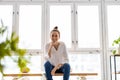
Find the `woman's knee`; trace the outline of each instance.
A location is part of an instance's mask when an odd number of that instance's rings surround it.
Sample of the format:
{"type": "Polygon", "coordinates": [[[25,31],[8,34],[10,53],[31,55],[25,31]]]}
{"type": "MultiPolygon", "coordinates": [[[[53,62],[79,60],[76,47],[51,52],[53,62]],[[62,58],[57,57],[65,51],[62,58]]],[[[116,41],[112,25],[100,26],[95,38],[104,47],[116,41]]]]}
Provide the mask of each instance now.
{"type": "Polygon", "coordinates": [[[46,61],[44,65],[44,67],[47,67],[51,65],[52,64],[48,61],[46,61]]]}
{"type": "Polygon", "coordinates": [[[66,63],[62,66],[64,66],[64,68],[70,69],[70,64],[66,63]]]}

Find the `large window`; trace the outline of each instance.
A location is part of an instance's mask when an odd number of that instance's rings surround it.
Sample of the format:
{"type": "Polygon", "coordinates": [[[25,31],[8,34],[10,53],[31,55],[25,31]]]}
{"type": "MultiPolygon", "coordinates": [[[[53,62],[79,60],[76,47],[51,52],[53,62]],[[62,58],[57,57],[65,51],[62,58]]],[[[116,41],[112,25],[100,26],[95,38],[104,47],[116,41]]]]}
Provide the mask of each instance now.
{"type": "MultiPolygon", "coordinates": [[[[44,71],[44,65],[43,67],[44,62],[43,57],[44,59],[43,45],[46,45],[43,43],[47,43],[50,39],[49,36],[51,30],[56,26],[57,26],[60,31],[60,41],[62,41],[66,44],[70,61],[71,68],[73,72],[87,73],[98,73],[98,76],[87,76],[87,80],[105,80],[109,74],[109,73],[103,71],[102,70],[108,71],[109,72],[109,68],[107,65],[109,60],[105,60],[108,59],[107,52],[108,47],[112,49],[112,44],[113,40],[118,38],[120,35],[120,21],[120,5],[113,4],[111,5],[106,1],[112,1],[110,0],[101,1],[103,2],[96,0],[0,0],[0,2],[4,2],[0,4],[0,18],[4,23],[4,25],[8,27],[8,35],[7,32],[3,38],[2,39],[0,35],[0,42],[4,41],[6,36],[10,36],[12,32],[12,28],[14,28],[13,31],[18,31],[19,37],[19,46],[20,48],[24,48],[28,50],[26,57],[28,57],[28,54],[32,54],[30,61],[31,63],[27,66],[31,68],[29,73],[38,73],[42,71],[40,70],[44,71]],[[42,51],[39,53],[33,52],[38,49],[42,51]],[[95,51],[92,49],[99,49],[100,47],[100,53],[99,51],[95,51]],[[103,44],[105,39],[105,42],[108,37],[108,42],[106,43],[104,44],[103,44]],[[109,46],[107,46],[107,43],[109,44],[109,46]],[[105,35],[106,37],[102,36],[105,35]],[[106,2],[105,4],[103,3],[106,2]],[[102,34],[105,33],[107,34],[102,34]]],[[[20,72],[18,67],[16,63],[6,56],[3,62],[6,66],[5,69],[5,73],[18,73],[20,72]]],[[[75,76],[71,77],[70,76],[70,80],[78,80],[78,78],[74,78],[75,76]]],[[[36,79],[32,77],[30,80],[40,80],[40,78],[36,77],[36,79]]],[[[57,80],[63,79],[58,77],[53,77],[57,80]]],[[[5,80],[12,80],[13,76],[12,78],[8,78],[5,80]]],[[[16,58],[18,56],[12,56],[16,58]]]]}
{"type": "Polygon", "coordinates": [[[33,49],[41,49],[41,27],[42,23],[41,25],[42,20],[41,22],[42,16],[42,6],[40,5],[20,5],[19,10],[20,10],[19,15],[19,30],[20,42],[19,46],[20,48],[33,49]]]}
{"type": "Polygon", "coordinates": [[[99,36],[100,38],[99,31],[99,11],[98,13],[99,9],[98,11],[98,6],[94,5],[82,5],[78,6],[78,47],[81,48],[99,48],[100,46],[100,41],[99,36]]]}
{"type": "MultiPolygon", "coordinates": [[[[30,58],[30,56],[26,56],[26,59],[28,59],[30,63],[28,63],[28,67],[30,68],[30,72],[28,73],[40,73],[41,71],[41,66],[42,68],[41,63],[42,62],[41,59],[42,59],[41,55],[37,56],[36,55],[32,55],[30,58]],[[37,63],[38,61],[39,63],[40,64],[37,63]]],[[[13,74],[12,73],[14,74],[17,73],[20,73],[19,67],[18,67],[17,63],[16,63],[12,60],[13,59],[6,56],[4,60],[3,59],[3,64],[5,64],[5,68],[4,72],[7,73],[13,74]]],[[[14,59],[17,59],[17,56],[13,56],[14,59]]],[[[34,52],[33,54],[35,54],[34,52]]]]}
{"type": "MultiPolygon", "coordinates": [[[[37,56],[39,55],[33,55],[30,57],[31,56],[26,56],[26,57],[29,61],[31,63],[28,63],[28,66],[30,69],[29,75],[30,73],[35,74],[40,73],[42,68],[41,64],[42,60],[40,59],[42,59],[42,55],[37,56]]],[[[17,64],[18,63],[13,62],[12,58],[10,58],[6,56],[4,60],[3,59],[3,64],[5,64],[5,68],[4,71],[5,74],[13,74],[18,73],[16,74],[20,73],[20,69],[17,64]]],[[[25,78],[25,80],[41,80],[41,76],[30,76],[24,77],[26,76],[22,77],[19,77],[20,80],[24,80],[21,78],[25,78]]],[[[9,77],[4,77],[5,80],[14,80],[12,79],[16,77],[11,76],[7,76],[9,77]]],[[[16,58],[17,60],[17,56],[13,56],[14,60],[16,58]]],[[[34,54],[36,53],[31,53],[34,54]]]]}
{"type": "Polygon", "coordinates": [[[89,72],[87,73],[92,72],[94,73],[95,72],[99,73],[100,71],[100,61],[101,63],[100,58],[100,54],[93,54],[95,55],[87,53],[81,54],[79,54],[75,53],[77,54],[73,53],[75,54],[70,54],[69,57],[72,71],[75,72],[79,72],[83,73],[87,72],[85,73],[89,72]],[[79,61],[80,64],[78,64],[79,61]]]}
{"type": "Polygon", "coordinates": [[[1,26],[1,20],[3,23],[5,27],[6,25],[8,29],[7,30],[7,31],[3,37],[2,35],[2,39],[0,35],[0,42],[5,40],[8,35],[9,38],[12,31],[12,20],[13,10],[13,6],[11,5],[0,5],[0,28],[1,26]]]}
{"type": "Polygon", "coordinates": [[[108,37],[109,43],[109,47],[112,47],[112,44],[113,40],[117,39],[120,35],[120,5],[108,5],[107,8],[108,24],[108,37]]]}
{"type": "Polygon", "coordinates": [[[50,8],[50,30],[51,30],[56,26],[58,26],[58,30],[59,29],[61,34],[60,39],[62,41],[64,41],[68,48],[71,48],[71,6],[69,5],[51,5],[50,8]]]}
{"type": "Polygon", "coordinates": [[[69,54],[70,63],[71,67],[71,71],[73,72],[88,73],[98,73],[98,76],[94,77],[96,76],[92,77],[94,76],[89,76],[88,75],[87,80],[97,80],[95,79],[100,80],[101,67],[100,54],[94,53],[95,54],[90,54],[87,52],[86,52],[79,54],[80,53],[69,54]]]}

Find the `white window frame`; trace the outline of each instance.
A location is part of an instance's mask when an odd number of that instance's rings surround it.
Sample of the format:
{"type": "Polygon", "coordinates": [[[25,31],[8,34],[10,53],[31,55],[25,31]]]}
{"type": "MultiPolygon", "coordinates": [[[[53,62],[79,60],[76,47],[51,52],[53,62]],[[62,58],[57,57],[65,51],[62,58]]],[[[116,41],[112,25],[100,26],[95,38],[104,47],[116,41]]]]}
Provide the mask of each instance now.
{"type": "Polygon", "coordinates": [[[92,5],[90,6],[94,5],[98,6],[99,12],[98,10],[99,14],[98,13],[99,17],[99,32],[100,36],[99,34],[100,39],[99,37],[100,40],[100,48],[79,48],[78,45],[78,20],[77,16],[79,16],[77,14],[75,15],[76,17],[75,16],[76,20],[76,24],[75,22],[76,26],[75,25],[76,29],[75,27],[76,31],[75,29],[76,33],[76,41],[75,39],[76,45],[76,51],[84,51],[82,52],[86,51],[91,52],[91,51],[95,52],[93,51],[97,52],[101,52],[102,50],[102,44],[101,43],[102,43],[101,30],[101,10],[100,3],[77,3],[76,5],[76,9],[75,9],[77,12],[77,7],[80,5],[84,5],[82,6],[87,5],[85,6],[90,5],[92,5]]]}
{"type": "Polygon", "coordinates": [[[43,20],[44,16],[43,13],[44,15],[44,9],[43,11],[44,4],[42,3],[36,2],[38,3],[34,2],[19,2],[18,4],[17,2],[17,6],[18,8],[16,10],[18,14],[16,15],[17,19],[16,21],[17,21],[18,21],[18,22],[15,22],[18,24],[16,24],[17,28],[18,29],[16,29],[19,35],[19,32],[19,9],[20,5],[41,5],[42,7],[42,17],[41,22],[42,20],[41,25],[41,49],[40,50],[36,49],[27,49],[27,51],[31,53],[32,52],[39,53],[43,53],[44,46],[43,48],[44,44],[44,38],[45,40],[44,31],[45,33],[44,29],[45,30],[43,26],[44,26],[44,18],[43,20]]]}
{"type": "MultiPolygon", "coordinates": [[[[107,33],[106,31],[107,35],[107,40],[109,40],[108,37],[108,23],[107,10],[107,6],[110,5],[120,5],[120,0],[117,1],[113,0],[115,1],[111,0],[109,0],[111,1],[107,0],[105,5],[106,13],[106,23],[107,33]]],[[[110,53],[112,53],[112,50],[116,48],[113,48],[109,47],[109,43],[107,43],[107,51],[110,53]]]]}
{"type": "Polygon", "coordinates": [[[109,39],[108,38],[109,35],[108,35],[108,16],[107,16],[107,6],[109,6],[109,5],[120,5],[120,1],[118,0],[118,1],[115,1],[115,0],[107,0],[105,4],[105,10],[106,12],[105,12],[105,26],[106,26],[106,35],[107,37],[106,37],[106,52],[108,53],[106,54],[107,60],[108,62],[107,65],[109,65],[109,66],[106,67],[109,67],[107,69],[108,70],[108,73],[107,73],[109,77],[108,77],[108,79],[111,79],[111,75],[110,75],[110,57],[109,56],[112,55],[112,51],[114,48],[109,47],[109,42],[107,42],[109,39]],[[109,69],[109,70],[108,69],[109,69]]]}
{"type": "MultiPolygon", "coordinates": [[[[0,1],[0,5],[9,5],[7,4],[13,5],[13,31],[16,31],[18,34],[18,24],[19,16],[15,13],[17,13],[18,10],[19,12],[19,8],[18,8],[20,4],[22,5],[26,4],[27,5],[32,4],[37,5],[38,3],[38,5],[42,4],[43,6],[42,10],[43,12],[42,11],[43,16],[42,21],[43,21],[42,28],[42,43],[41,41],[42,45],[41,44],[42,48],[42,49],[37,51],[38,50],[28,50],[28,53],[31,54],[35,52],[37,53],[32,55],[38,55],[44,53],[44,50],[43,45],[44,47],[44,43],[45,45],[49,38],[49,32],[48,34],[49,26],[48,28],[49,24],[49,5],[54,4],[52,5],[61,4],[68,4],[72,6],[72,9],[74,13],[77,9],[77,5],[85,5],[98,4],[100,7],[100,49],[80,49],[76,50],[77,46],[77,44],[70,42],[73,44],[71,49],[68,50],[71,52],[78,52],[78,55],[80,51],[81,53],[82,55],[82,52],[81,51],[86,52],[90,52],[92,51],[93,53],[97,51],[103,53],[101,54],[101,58],[102,62],[101,60],[102,67],[101,80],[110,80],[109,77],[110,77],[109,72],[109,56],[110,54],[108,53],[111,53],[111,49],[108,48],[108,44],[107,42],[108,38],[106,37],[108,37],[107,26],[106,7],[108,5],[116,4],[114,5],[120,4],[120,0],[99,0],[101,1],[95,0],[84,0],[86,1],[82,0],[78,1],[79,0],[72,0],[74,1],[70,0],[60,1],[61,0],[57,1],[48,1],[46,0],[42,1],[37,0],[33,1],[35,0],[29,1],[19,1],[13,0],[9,1],[4,0],[0,1]]],[[[73,42],[77,41],[78,40],[77,37],[77,33],[74,32],[77,30],[77,23],[74,22],[77,20],[75,12],[73,15],[72,13],[72,18],[73,22],[71,26],[72,26],[72,36],[71,34],[73,42]],[[75,35],[73,38],[74,33],[75,35]]]]}

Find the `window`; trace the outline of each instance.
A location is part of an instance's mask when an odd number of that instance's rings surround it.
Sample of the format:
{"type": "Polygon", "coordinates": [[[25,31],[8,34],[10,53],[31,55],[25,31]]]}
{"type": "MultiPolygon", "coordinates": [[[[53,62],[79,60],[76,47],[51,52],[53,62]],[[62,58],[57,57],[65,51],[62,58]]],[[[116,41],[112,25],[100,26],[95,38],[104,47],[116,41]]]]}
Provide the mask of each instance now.
{"type": "MultiPolygon", "coordinates": [[[[35,74],[42,72],[41,71],[42,64],[41,66],[41,64],[42,60],[41,62],[42,56],[43,55],[36,56],[38,55],[34,55],[30,56],[26,56],[26,57],[29,61],[31,63],[28,63],[28,66],[30,69],[29,75],[30,73],[35,74]]],[[[5,66],[4,73],[7,74],[15,74],[15,73],[19,74],[20,72],[19,68],[18,67],[17,63],[16,63],[11,59],[14,59],[12,58],[17,59],[17,56],[12,56],[14,57],[10,58],[6,56],[4,60],[3,59],[3,64],[5,64],[5,66]]],[[[27,79],[28,80],[40,80],[43,78],[40,76],[29,76],[25,77],[26,76],[22,77],[19,77],[19,79],[25,78],[25,80],[27,79]]],[[[13,80],[13,78],[16,78],[12,76],[7,76],[3,78],[6,80],[13,80]]],[[[32,54],[34,54],[33,52],[32,54]]]]}
{"type": "MultiPolygon", "coordinates": [[[[0,6],[0,20],[2,19],[4,23],[4,25],[8,27],[8,34],[5,34],[5,36],[2,40],[0,36],[0,42],[6,39],[4,38],[12,33],[12,30],[18,31],[19,37],[19,46],[20,48],[31,49],[33,50],[28,52],[28,54],[35,54],[37,55],[32,55],[30,61],[31,62],[28,66],[30,67],[30,73],[38,73],[42,70],[44,69],[43,50],[41,49],[43,49],[42,45],[47,42],[49,31],[51,31],[56,25],[61,32],[60,41],[66,42],[65,43],[67,47],[67,48],[71,48],[67,51],[70,53],[69,55],[71,67],[73,72],[76,71],[83,72],[94,72],[98,73],[98,76],[88,76],[87,79],[90,80],[101,80],[108,79],[109,73],[102,71],[104,70],[109,72],[109,67],[107,66],[109,61],[107,57],[108,57],[107,52],[107,45],[102,43],[103,42],[99,40],[106,40],[106,38],[102,35],[101,34],[103,29],[105,29],[106,37],[108,37],[108,42],[109,47],[112,47],[112,44],[113,40],[119,37],[120,23],[119,24],[120,18],[120,5],[112,4],[113,5],[108,4],[113,2],[112,1],[118,4],[120,4],[115,1],[111,0],[104,1],[96,0],[0,0],[2,2],[0,6]],[[37,49],[42,50],[39,55],[37,52],[33,52],[37,49]],[[97,48],[101,49],[95,52],[92,50],[97,48]],[[107,13],[104,19],[100,19],[105,16],[102,14],[106,13],[107,11],[107,13]],[[105,25],[104,28],[99,25],[107,24],[107,26],[105,25]],[[101,10],[106,6],[104,10],[101,12],[98,11],[101,10]],[[102,20],[106,19],[107,17],[107,23],[102,20]],[[12,13],[15,11],[15,14],[12,13]],[[12,25],[14,25],[15,22],[15,26],[12,25]],[[15,29],[11,29],[14,28],[15,27],[15,29]],[[80,62],[80,64],[77,63],[80,62]],[[104,23],[99,23],[102,22],[104,23]],[[99,38],[101,37],[102,39],[99,38]],[[101,53],[104,52],[106,53],[101,53]],[[105,62],[103,61],[106,60],[105,62]],[[33,63],[36,62],[38,63],[33,63]]],[[[6,65],[5,69],[5,73],[19,73],[19,68],[18,68],[16,63],[6,56],[5,60],[2,62],[6,65]],[[11,71],[14,69],[16,71],[11,71]]],[[[40,77],[34,76],[37,78],[35,78],[31,76],[29,80],[40,80],[40,77]]],[[[61,78],[57,77],[54,78],[58,80],[62,79],[62,76],[61,78]]],[[[79,78],[76,78],[72,77],[71,80],[76,80],[79,78]]],[[[13,77],[5,79],[8,80],[13,79],[13,77]]],[[[14,56],[15,58],[18,56],[14,56]]]]}
{"type": "Polygon", "coordinates": [[[89,72],[87,73],[92,72],[94,73],[97,72],[99,73],[100,71],[100,54],[95,53],[97,54],[94,53],[94,54],[95,55],[87,53],[83,54],[79,54],[75,53],[77,54],[70,54],[69,56],[71,67],[73,72],[78,72],[76,71],[83,73],[87,72],[85,73],[89,72]],[[80,64],[78,64],[79,61],[80,64]]]}
{"type": "Polygon", "coordinates": [[[19,21],[19,31],[20,41],[19,46],[20,48],[31,49],[41,49],[41,28],[42,22],[41,24],[42,20],[41,21],[42,17],[42,6],[40,5],[20,5],[19,21]]]}
{"type": "Polygon", "coordinates": [[[101,79],[100,75],[101,71],[101,63],[100,54],[94,53],[95,54],[90,54],[87,52],[85,52],[80,54],[78,53],[70,54],[69,57],[71,67],[71,71],[73,72],[88,73],[98,73],[98,76],[94,77],[93,76],[89,76],[88,75],[87,80],[101,80],[100,77],[101,79]]]}
{"type": "Polygon", "coordinates": [[[109,43],[109,47],[112,47],[112,42],[120,36],[120,5],[108,5],[107,8],[108,22],[108,37],[109,43]]]}
{"type": "Polygon", "coordinates": [[[99,39],[100,41],[99,36],[100,36],[99,33],[99,17],[98,6],[94,5],[88,6],[83,5],[79,5],[78,8],[78,47],[81,48],[98,48],[100,47],[100,43],[99,39]]]}
{"type": "Polygon", "coordinates": [[[60,31],[61,37],[60,35],[60,40],[64,42],[65,42],[66,46],[69,48],[71,48],[71,6],[69,5],[51,5],[50,8],[50,30],[51,30],[56,26],[58,26],[58,28],[60,31]]]}
{"type": "MultiPolygon", "coordinates": [[[[40,73],[41,71],[41,66],[42,68],[41,64],[42,60],[41,62],[42,56],[41,55],[37,56],[35,55],[31,55],[33,56],[26,56],[26,57],[29,61],[31,63],[28,63],[28,67],[30,68],[30,72],[28,73],[40,73]],[[37,62],[38,62],[38,63],[37,64],[37,62]]],[[[5,64],[5,68],[4,72],[8,74],[8,73],[12,74],[13,73],[20,73],[19,67],[18,67],[17,63],[12,60],[13,58],[14,60],[17,59],[17,56],[12,56],[14,57],[10,58],[6,56],[4,60],[3,59],[3,64],[5,64]]],[[[33,52],[33,54],[34,54],[34,53],[33,52]]]]}
{"type": "Polygon", "coordinates": [[[5,40],[8,35],[9,38],[12,32],[12,20],[13,10],[13,6],[11,5],[0,5],[0,28],[1,26],[1,19],[3,22],[5,27],[6,25],[8,29],[7,32],[7,34],[6,32],[4,36],[1,37],[3,38],[0,38],[0,42],[5,40]]]}

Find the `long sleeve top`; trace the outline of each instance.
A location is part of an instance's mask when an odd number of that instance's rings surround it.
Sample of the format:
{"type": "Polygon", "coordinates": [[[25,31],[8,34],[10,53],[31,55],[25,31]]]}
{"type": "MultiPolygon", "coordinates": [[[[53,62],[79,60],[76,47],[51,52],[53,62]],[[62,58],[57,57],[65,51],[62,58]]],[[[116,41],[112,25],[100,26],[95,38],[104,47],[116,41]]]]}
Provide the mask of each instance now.
{"type": "MultiPolygon", "coordinates": [[[[60,42],[60,43],[57,50],[53,47],[51,49],[51,57],[47,57],[46,59],[54,66],[57,66],[59,64],[69,63],[69,61],[66,47],[64,43],[65,42],[60,42]]],[[[48,52],[50,44],[49,42],[47,45],[46,43],[45,50],[46,54],[47,52],[47,56],[48,56],[48,52]]]]}

